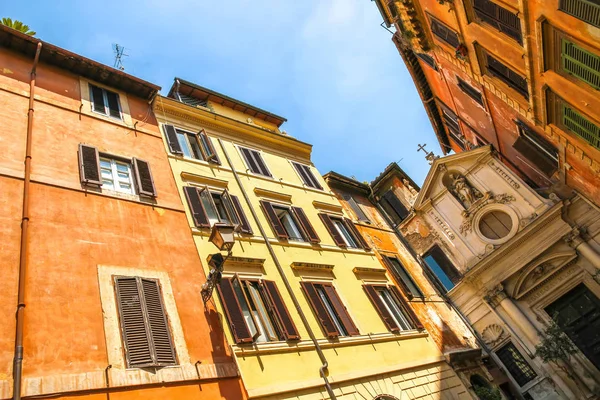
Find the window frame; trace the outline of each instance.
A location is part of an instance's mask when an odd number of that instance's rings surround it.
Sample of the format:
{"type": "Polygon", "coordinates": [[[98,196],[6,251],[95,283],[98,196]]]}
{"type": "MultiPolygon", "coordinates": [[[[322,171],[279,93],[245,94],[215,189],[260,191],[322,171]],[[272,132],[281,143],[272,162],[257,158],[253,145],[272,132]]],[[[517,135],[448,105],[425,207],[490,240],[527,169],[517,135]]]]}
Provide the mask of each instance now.
{"type": "Polygon", "coordinates": [[[183,153],[182,155],[184,158],[198,160],[207,162],[200,141],[199,135],[190,131],[175,127],[175,131],[181,148],[183,153]],[[192,136],[194,138],[200,152],[200,159],[194,156],[195,152],[192,145],[191,140],[190,142],[192,136]],[[191,155],[186,155],[181,142],[179,142],[179,135],[183,136],[186,146],[186,148],[191,155]]]}
{"type": "Polygon", "coordinates": [[[558,149],[548,141],[520,120],[516,120],[515,123],[517,127],[518,137],[512,147],[524,157],[539,171],[545,176],[550,177],[557,171],[560,165],[560,157],[558,149]],[[545,169],[545,166],[540,166],[533,158],[531,153],[533,153],[539,157],[550,166],[553,165],[554,167],[552,171],[545,169]],[[534,148],[527,151],[520,151],[518,148],[522,146],[531,146],[534,148]],[[523,145],[519,145],[519,140],[523,140],[523,145]]]}
{"type": "Polygon", "coordinates": [[[478,90],[473,86],[468,83],[459,76],[457,74],[457,85],[461,90],[464,93],[481,106],[485,108],[483,95],[482,91],[478,90]]]}
{"type": "MultiPolygon", "coordinates": [[[[249,286],[254,284],[259,285],[260,283],[260,279],[255,279],[241,278],[237,273],[231,280],[235,290],[236,281],[242,294],[242,299],[244,300],[249,311],[250,316],[256,332],[253,336],[253,343],[261,343],[282,341],[280,337],[283,337],[279,323],[272,321],[273,316],[268,315],[268,306],[265,302],[264,295],[260,289],[256,288],[260,300],[268,321],[264,321],[266,316],[262,314],[257,305],[255,304],[256,300],[250,291],[249,286]],[[269,328],[265,325],[268,323],[275,334],[275,338],[273,339],[269,332],[269,328]],[[261,341],[257,341],[261,336],[265,336],[267,340],[261,341]],[[253,312],[252,306],[253,304],[257,315],[255,316],[253,312]]],[[[239,294],[236,298],[243,314],[244,310],[243,306],[240,302],[239,294]]],[[[252,334],[252,330],[247,321],[246,324],[251,334],[252,334]]]]}
{"type": "Polygon", "coordinates": [[[358,336],[360,334],[352,316],[348,310],[346,303],[342,298],[332,281],[303,280],[300,283],[315,316],[321,325],[327,338],[347,337],[358,336]],[[325,311],[335,331],[328,332],[325,323],[321,317],[317,308],[325,311]],[[312,298],[307,290],[307,286],[312,288],[317,297],[321,307],[314,303],[317,300],[312,298]],[[323,296],[327,299],[327,303],[323,300],[323,296]],[[337,297],[333,299],[330,295],[337,297]],[[340,307],[336,307],[336,302],[340,307]],[[320,287],[321,291],[317,291],[320,287]]]}
{"type": "Polygon", "coordinates": [[[105,88],[96,84],[88,83],[89,88],[89,92],[91,107],[91,111],[98,114],[117,120],[123,121],[123,110],[119,93],[105,88]],[[104,104],[104,112],[97,110],[95,106],[94,99],[93,88],[96,88],[102,91],[103,100],[104,104]],[[116,98],[119,115],[119,117],[114,116],[110,114],[110,109],[108,101],[108,93],[114,94],[116,98]]]}
{"type": "Polygon", "coordinates": [[[365,223],[371,224],[373,222],[362,208],[361,206],[352,195],[348,193],[344,193],[342,197],[348,204],[350,208],[356,216],[356,220],[360,222],[365,223]],[[362,214],[362,216],[358,214],[362,214]]]}
{"type": "Polygon", "coordinates": [[[557,9],[573,17],[590,25],[600,28],[600,17],[596,13],[597,20],[584,19],[584,16],[579,15],[575,15],[575,13],[571,10],[569,11],[565,9],[566,7],[564,6],[565,2],[570,1],[573,3],[576,1],[578,1],[580,6],[576,9],[579,10],[589,7],[586,11],[590,12],[589,11],[595,8],[600,9],[600,5],[597,5],[589,1],[584,0],[560,0],[559,4],[557,9]]]}
{"type": "Polygon", "coordinates": [[[99,153],[98,161],[100,166],[100,176],[101,184],[100,189],[131,195],[137,195],[137,192],[132,161],[105,153],[99,153]],[[123,190],[115,185],[115,184],[120,182],[118,175],[119,172],[116,165],[120,163],[127,166],[129,179],[128,183],[131,189],[130,191],[123,190]],[[104,179],[102,175],[103,168],[102,161],[109,161],[111,165],[111,169],[113,188],[104,187],[104,179]]]}
{"type": "MultiPolygon", "coordinates": [[[[246,173],[249,171],[251,174],[267,178],[275,179],[263,156],[263,150],[259,149],[252,148],[244,145],[235,145],[238,149],[240,155],[246,167],[246,173]],[[266,173],[260,172],[256,172],[252,170],[251,165],[249,161],[244,154],[243,149],[247,150],[258,156],[265,168],[266,173]]],[[[260,169],[259,163],[256,163],[258,168],[260,169]]]]}
{"type": "Polygon", "coordinates": [[[521,101],[521,99],[526,100],[522,103],[528,104],[531,94],[529,91],[529,82],[526,76],[525,76],[520,72],[509,66],[510,64],[505,62],[503,59],[490,52],[478,44],[475,45],[476,51],[479,64],[484,76],[493,80],[494,83],[499,85],[518,95],[513,100],[521,101]],[[525,84],[525,88],[521,88],[511,81],[504,75],[493,71],[489,66],[489,58],[493,59],[507,69],[506,70],[524,80],[525,84]]]}
{"type": "Polygon", "coordinates": [[[323,187],[317,179],[315,174],[313,173],[312,168],[315,168],[309,165],[305,164],[295,161],[289,160],[294,170],[302,182],[304,186],[314,189],[323,191],[323,187]],[[298,168],[302,168],[304,172],[308,175],[308,183],[304,178],[298,168]]]}
{"type": "Polygon", "coordinates": [[[381,256],[384,263],[388,268],[396,279],[400,287],[408,299],[419,298],[425,298],[425,295],[410,273],[403,264],[400,259],[396,256],[382,254],[381,256]],[[398,270],[404,272],[406,280],[402,276],[402,274],[397,272],[398,270]],[[398,266],[394,265],[394,259],[398,266]],[[415,291],[410,287],[414,286],[415,291]]]}
{"type": "Polygon", "coordinates": [[[396,194],[393,187],[382,194],[379,198],[378,202],[381,207],[393,223],[393,227],[397,226],[407,219],[411,212],[410,209],[405,206],[400,199],[396,194]],[[402,217],[398,212],[390,200],[389,201],[386,197],[388,193],[395,197],[399,203],[403,208],[404,211],[406,211],[406,216],[402,217]],[[398,221],[391,215],[390,211],[392,211],[398,217],[398,221]],[[386,205],[388,206],[392,209],[391,210],[387,210],[386,205]],[[386,204],[384,206],[384,200],[386,204]]]}
{"type": "Polygon", "coordinates": [[[288,240],[296,242],[303,242],[305,243],[310,242],[301,224],[292,207],[293,206],[286,205],[279,203],[271,203],[272,206],[276,213],[279,220],[286,232],[288,237],[287,241],[288,240]],[[300,238],[292,237],[286,226],[281,219],[279,219],[279,215],[277,214],[277,210],[284,210],[287,214],[294,225],[296,229],[300,235],[300,238]]]}
{"type": "Polygon", "coordinates": [[[338,233],[346,244],[346,248],[355,249],[360,249],[362,248],[359,243],[359,241],[354,235],[351,231],[346,225],[346,222],[343,217],[333,216],[335,215],[330,215],[330,219],[331,219],[334,226],[338,233]],[[348,237],[352,240],[352,246],[348,241],[348,237]],[[340,228],[340,225],[343,229],[343,232],[340,228]]]}
{"type": "Polygon", "coordinates": [[[462,42],[461,35],[455,30],[450,27],[439,19],[435,17],[430,13],[426,13],[429,21],[429,29],[433,36],[439,43],[443,43],[445,47],[446,46],[455,50],[459,47],[462,42]],[[455,45],[434,32],[438,29],[434,29],[434,24],[437,24],[455,35],[458,44],[455,45]]]}
{"type": "MultiPolygon", "coordinates": [[[[470,21],[474,21],[480,25],[486,27],[491,27],[494,31],[499,33],[515,42],[521,46],[523,46],[523,39],[522,22],[519,16],[519,11],[514,9],[508,5],[500,2],[489,0],[489,2],[494,4],[498,7],[503,9],[508,12],[515,15],[515,17],[519,20],[519,24],[518,33],[520,34],[520,38],[517,38],[503,31],[493,24],[485,20],[479,15],[476,7],[475,6],[475,0],[472,0],[464,5],[467,5],[468,3],[467,12],[470,21]]],[[[496,24],[503,24],[499,21],[496,21],[496,24]]],[[[494,19],[494,17],[489,16],[490,19],[494,19]]]]}
{"type": "Polygon", "coordinates": [[[451,139],[463,150],[469,150],[468,141],[464,135],[461,125],[461,121],[459,117],[455,112],[442,102],[438,99],[436,102],[440,110],[440,116],[442,120],[447,136],[451,139]]]}
{"type": "Polygon", "coordinates": [[[421,258],[427,267],[427,271],[430,272],[434,279],[434,281],[438,283],[439,288],[443,293],[447,293],[456,287],[460,282],[462,275],[450,259],[438,244],[435,244],[422,254],[421,258]],[[443,281],[428,262],[425,260],[429,257],[432,257],[441,271],[442,271],[447,279],[453,284],[449,289],[443,281]],[[444,259],[442,264],[435,258],[434,253],[441,254],[444,259]],[[452,269],[450,274],[443,268],[452,269]],[[446,261],[449,264],[445,264],[446,261]]]}
{"type": "MultiPolygon", "coordinates": [[[[513,381],[519,388],[523,388],[537,379],[539,375],[533,367],[531,362],[527,359],[515,344],[510,340],[508,340],[494,350],[494,352],[507,373],[513,381]],[[533,372],[534,376],[529,379],[525,382],[521,383],[513,374],[509,366],[498,352],[512,346],[521,359],[520,362],[524,362],[527,367],[533,372]]],[[[518,363],[512,358],[515,366],[518,363]]]]}
{"type": "Polygon", "coordinates": [[[209,221],[211,227],[218,223],[230,225],[237,227],[241,223],[227,189],[218,189],[205,185],[197,188],[200,189],[200,197],[209,221]],[[227,215],[225,220],[220,214],[216,202],[215,204],[214,196],[220,196],[223,209],[227,215]],[[217,221],[213,222],[214,218],[211,218],[207,209],[205,201],[213,208],[214,213],[217,217],[217,221]],[[230,204],[230,210],[227,206],[223,201],[223,197],[230,204]],[[205,190],[208,195],[201,195],[205,190]]]}
{"type": "Polygon", "coordinates": [[[600,122],[581,111],[567,102],[551,90],[547,88],[546,95],[546,100],[547,122],[554,125],[567,134],[572,135],[587,145],[592,147],[599,151],[600,151],[600,122]],[[585,119],[588,124],[589,124],[597,131],[589,133],[592,136],[590,141],[584,136],[568,127],[564,122],[564,113],[566,112],[566,108],[579,115],[579,117],[585,119]]]}

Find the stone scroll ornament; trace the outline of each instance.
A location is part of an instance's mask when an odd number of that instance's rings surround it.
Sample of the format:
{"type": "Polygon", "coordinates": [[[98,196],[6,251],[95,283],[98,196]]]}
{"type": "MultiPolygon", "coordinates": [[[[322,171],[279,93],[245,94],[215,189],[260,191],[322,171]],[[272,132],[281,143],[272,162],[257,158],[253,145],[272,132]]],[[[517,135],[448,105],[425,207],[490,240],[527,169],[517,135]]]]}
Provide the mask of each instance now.
{"type": "Polygon", "coordinates": [[[483,197],[482,193],[471,185],[466,179],[465,177],[460,174],[454,173],[449,174],[450,182],[449,188],[451,192],[459,201],[465,209],[469,209],[477,200],[483,197]]]}

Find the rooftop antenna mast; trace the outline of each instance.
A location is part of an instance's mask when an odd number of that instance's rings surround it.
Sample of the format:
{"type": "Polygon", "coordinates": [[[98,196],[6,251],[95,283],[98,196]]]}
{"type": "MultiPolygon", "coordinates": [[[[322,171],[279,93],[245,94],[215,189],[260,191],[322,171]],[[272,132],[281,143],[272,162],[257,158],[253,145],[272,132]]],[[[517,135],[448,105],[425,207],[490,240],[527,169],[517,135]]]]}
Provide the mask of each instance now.
{"type": "Polygon", "coordinates": [[[125,49],[124,47],[119,45],[120,44],[113,44],[112,47],[115,55],[115,59],[113,67],[118,69],[122,71],[124,71],[125,67],[123,65],[122,61],[122,57],[127,56],[129,55],[123,53],[125,49]]]}

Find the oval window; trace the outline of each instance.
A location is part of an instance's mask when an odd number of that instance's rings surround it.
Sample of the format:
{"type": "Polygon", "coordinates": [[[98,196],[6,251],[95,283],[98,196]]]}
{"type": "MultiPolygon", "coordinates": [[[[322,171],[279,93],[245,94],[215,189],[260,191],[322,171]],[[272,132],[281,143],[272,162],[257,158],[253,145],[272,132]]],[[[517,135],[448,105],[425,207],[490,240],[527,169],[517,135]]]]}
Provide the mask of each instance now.
{"type": "Polygon", "coordinates": [[[480,220],[479,225],[479,229],[482,235],[491,240],[497,240],[506,237],[510,232],[513,226],[512,218],[505,212],[495,210],[485,214],[480,220]]]}

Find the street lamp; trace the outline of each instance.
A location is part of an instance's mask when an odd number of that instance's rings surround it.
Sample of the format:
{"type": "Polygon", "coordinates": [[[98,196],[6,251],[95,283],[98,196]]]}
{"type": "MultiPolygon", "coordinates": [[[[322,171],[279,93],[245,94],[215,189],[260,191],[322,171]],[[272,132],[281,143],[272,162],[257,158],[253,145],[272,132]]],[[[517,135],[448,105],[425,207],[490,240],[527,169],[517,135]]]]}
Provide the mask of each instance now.
{"type": "Polygon", "coordinates": [[[209,239],[219,250],[227,250],[227,254],[225,257],[220,253],[211,254],[208,263],[211,268],[207,277],[207,281],[202,285],[201,294],[204,304],[211,298],[214,288],[221,280],[224,264],[227,259],[231,254],[231,250],[235,242],[234,233],[234,227],[230,225],[218,223],[213,226],[209,239]]]}

